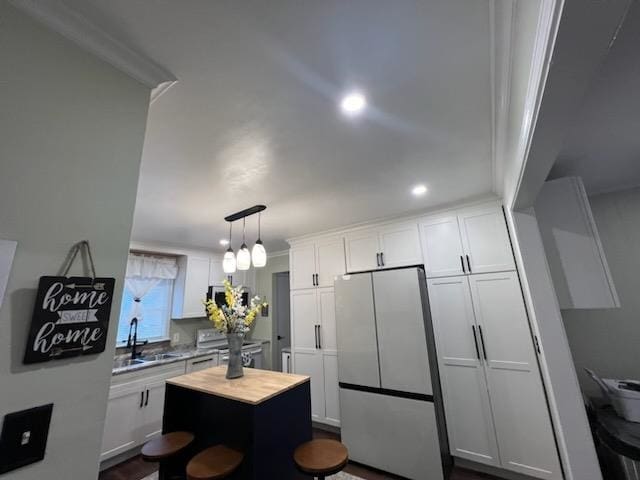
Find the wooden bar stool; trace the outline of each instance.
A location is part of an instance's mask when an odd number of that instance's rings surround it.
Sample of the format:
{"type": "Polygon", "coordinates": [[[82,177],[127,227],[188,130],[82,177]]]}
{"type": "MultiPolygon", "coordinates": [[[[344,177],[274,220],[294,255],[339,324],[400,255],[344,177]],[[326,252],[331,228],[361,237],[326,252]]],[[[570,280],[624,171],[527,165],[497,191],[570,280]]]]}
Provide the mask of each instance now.
{"type": "Polygon", "coordinates": [[[320,480],[324,480],[326,476],[332,475],[341,471],[348,464],[348,451],[346,447],[338,441],[329,439],[314,439],[297,447],[294,453],[294,460],[299,470],[306,474],[316,477],[320,480]]]}
{"type": "Polygon", "coordinates": [[[236,471],[242,462],[244,457],[243,453],[223,445],[217,445],[208,448],[199,453],[190,460],[186,467],[187,480],[214,480],[227,478],[236,471]]]}
{"type": "Polygon", "coordinates": [[[174,478],[183,478],[183,476],[175,477],[173,474],[165,475],[167,464],[169,460],[174,459],[185,452],[194,439],[193,433],[182,431],[177,431],[162,435],[146,443],[143,447],[141,453],[143,460],[150,462],[157,462],[161,464],[160,472],[162,476],[160,480],[174,478]]]}

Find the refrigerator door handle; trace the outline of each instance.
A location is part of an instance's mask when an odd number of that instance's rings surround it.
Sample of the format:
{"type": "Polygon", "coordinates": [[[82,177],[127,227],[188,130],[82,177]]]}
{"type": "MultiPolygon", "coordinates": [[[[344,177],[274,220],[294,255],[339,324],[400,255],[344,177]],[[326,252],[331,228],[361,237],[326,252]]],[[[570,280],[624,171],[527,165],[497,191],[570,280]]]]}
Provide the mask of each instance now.
{"type": "Polygon", "coordinates": [[[477,358],[478,360],[482,360],[481,359],[478,342],[476,332],[475,326],[472,325],[472,329],[475,347],[477,358]]]}
{"type": "Polygon", "coordinates": [[[478,325],[478,329],[480,337],[481,342],[485,361],[487,361],[488,363],[487,351],[481,327],[482,326],[478,325]]]}

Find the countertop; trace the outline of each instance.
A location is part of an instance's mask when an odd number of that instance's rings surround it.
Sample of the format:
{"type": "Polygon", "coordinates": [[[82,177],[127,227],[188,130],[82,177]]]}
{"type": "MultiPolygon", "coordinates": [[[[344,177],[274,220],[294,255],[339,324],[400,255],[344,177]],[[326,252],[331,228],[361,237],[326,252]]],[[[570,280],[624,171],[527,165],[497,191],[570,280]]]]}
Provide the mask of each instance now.
{"type": "Polygon", "coordinates": [[[225,378],[227,366],[220,366],[168,379],[167,384],[173,385],[250,404],[255,405],[263,402],[310,380],[308,376],[298,375],[258,369],[244,369],[244,376],[240,378],[229,380],[225,378]]]}
{"type": "MultiPolygon", "coordinates": [[[[146,362],[120,366],[114,366],[112,369],[112,376],[118,375],[169,364],[209,355],[218,354],[219,348],[199,349],[194,346],[189,347],[188,345],[168,350],[162,350],[154,351],[150,349],[146,351],[143,350],[143,357],[147,354],[152,355],[160,353],[168,353],[174,356],[160,360],[148,361],[146,362]]],[[[245,342],[252,342],[264,345],[270,343],[270,340],[260,339],[246,339],[245,342]]],[[[129,358],[129,354],[124,354],[120,356],[124,358],[129,358]]]]}

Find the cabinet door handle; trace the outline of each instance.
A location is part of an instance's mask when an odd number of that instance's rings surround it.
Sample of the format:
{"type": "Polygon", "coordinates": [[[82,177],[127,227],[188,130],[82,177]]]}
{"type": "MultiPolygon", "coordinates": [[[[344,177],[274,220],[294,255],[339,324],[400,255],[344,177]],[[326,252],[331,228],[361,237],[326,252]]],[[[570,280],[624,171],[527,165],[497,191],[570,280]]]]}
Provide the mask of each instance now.
{"type": "Polygon", "coordinates": [[[474,340],[475,348],[478,360],[481,360],[481,358],[478,343],[475,326],[472,325],[472,329],[474,340]]]}
{"type": "Polygon", "coordinates": [[[318,337],[318,348],[322,350],[321,327],[320,325],[317,325],[318,337]]]}
{"type": "Polygon", "coordinates": [[[487,355],[487,351],[483,336],[482,330],[480,325],[478,325],[478,329],[482,345],[484,357],[485,361],[488,361],[487,355]]]}
{"type": "Polygon", "coordinates": [[[317,325],[314,325],[314,329],[315,343],[315,347],[317,350],[318,346],[318,336],[317,325]]]}
{"type": "Polygon", "coordinates": [[[381,252],[380,255],[381,262],[381,266],[385,266],[384,256],[384,252],[381,252]]]}
{"type": "Polygon", "coordinates": [[[377,265],[378,267],[382,266],[380,264],[380,253],[376,253],[376,259],[377,265]]]}
{"type": "Polygon", "coordinates": [[[291,355],[287,356],[287,373],[292,373],[291,370],[291,355]]]}
{"type": "Polygon", "coordinates": [[[472,273],[472,268],[471,268],[469,255],[466,255],[466,259],[469,273],[472,273]]]}
{"type": "Polygon", "coordinates": [[[149,400],[149,391],[147,388],[146,393],[146,397],[144,405],[145,407],[148,406],[149,400]]]}
{"type": "Polygon", "coordinates": [[[460,259],[462,270],[463,273],[466,273],[464,262],[463,256],[461,254],[460,259]]]}
{"type": "Polygon", "coordinates": [[[319,286],[319,274],[316,273],[315,276],[315,285],[318,286],[319,286]]]}
{"type": "Polygon", "coordinates": [[[143,407],[144,397],[144,391],[141,391],[140,394],[140,401],[139,408],[141,408],[143,407]]]}

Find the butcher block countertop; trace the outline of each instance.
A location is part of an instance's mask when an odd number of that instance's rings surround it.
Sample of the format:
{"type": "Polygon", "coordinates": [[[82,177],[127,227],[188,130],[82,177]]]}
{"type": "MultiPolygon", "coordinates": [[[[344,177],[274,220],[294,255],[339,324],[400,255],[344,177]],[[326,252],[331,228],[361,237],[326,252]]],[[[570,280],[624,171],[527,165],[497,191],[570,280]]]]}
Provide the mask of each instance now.
{"type": "Polygon", "coordinates": [[[248,368],[244,368],[244,376],[236,379],[229,380],[225,378],[227,366],[219,366],[168,379],[166,383],[173,385],[254,405],[259,404],[299,385],[309,381],[309,376],[289,374],[273,371],[248,368]]]}

